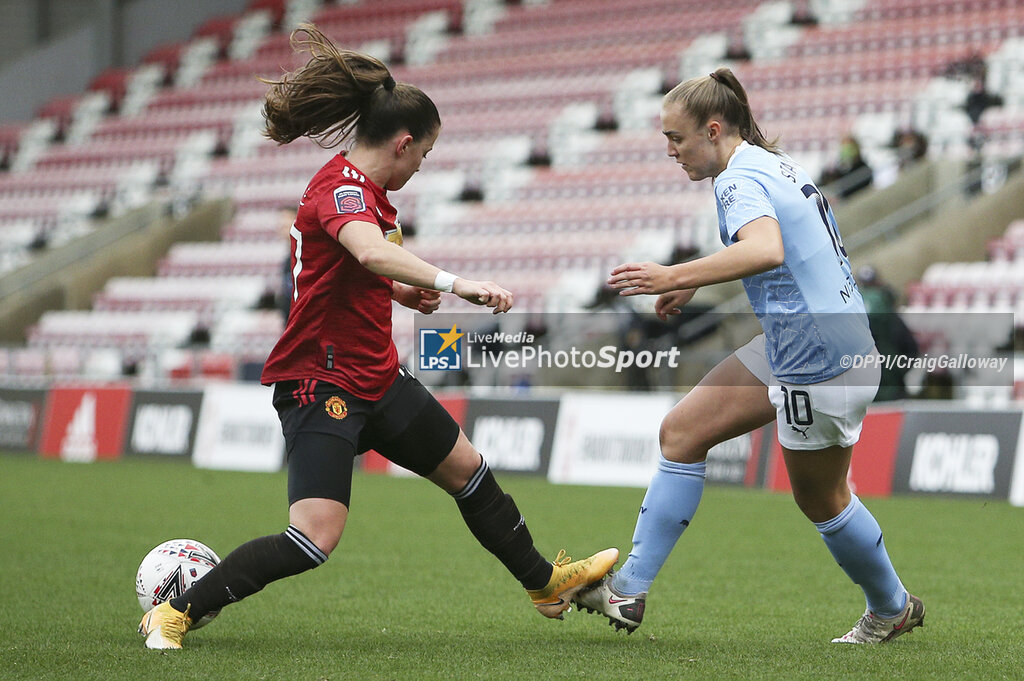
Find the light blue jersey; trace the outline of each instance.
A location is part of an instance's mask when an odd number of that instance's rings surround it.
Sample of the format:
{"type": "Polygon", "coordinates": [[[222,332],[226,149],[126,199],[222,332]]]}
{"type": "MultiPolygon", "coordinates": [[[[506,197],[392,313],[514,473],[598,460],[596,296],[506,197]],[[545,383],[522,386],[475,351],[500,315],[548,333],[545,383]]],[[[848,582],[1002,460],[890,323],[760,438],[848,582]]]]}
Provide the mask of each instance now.
{"type": "Polygon", "coordinates": [[[750,302],[766,336],[766,358],[773,375],[782,381],[799,384],[821,383],[846,371],[840,360],[845,355],[855,356],[870,352],[873,344],[863,302],[854,277],[830,207],[808,174],[790,158],[743,142],[714,183],[721,237],[726,246],[736,242],[736,234],[743,226],[760,217],[768,216],[779,222],[785,251],[784,263],[777,268],[742,279],[750,302]]]}

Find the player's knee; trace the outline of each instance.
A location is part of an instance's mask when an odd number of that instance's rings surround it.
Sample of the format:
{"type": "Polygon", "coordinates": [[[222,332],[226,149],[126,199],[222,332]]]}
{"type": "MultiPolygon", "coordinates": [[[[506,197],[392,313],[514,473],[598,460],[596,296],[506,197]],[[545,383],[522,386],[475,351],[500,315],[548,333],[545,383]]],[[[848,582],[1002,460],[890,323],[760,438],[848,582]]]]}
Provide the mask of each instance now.
{"type": "Polygon", "coordinates": [[[329,556],[337,546],[340,541],[342,531],[340,528],[335,531],[331,530],[315,531],[308,534],[310,541],[326,555],[329,556]]]}
{"type": "Polygon", "coordinates": [[[709,448],[695,424],[689,424],[684,417],[671,413],[662,420],[659,435],[659,440],[662,456],[671,461],[682,463],[696,463],[705,460],[709,448]]]}
{"type": "Polygon", "coordinates": [[[806,516],[813,521],[813,516],[817,516],[817,509],[818,505],[816,500],[812,495],[806,494],[794,489],[793,492],[793,498],[800,511],[806,516]]]}
{"type": "Polygon", "coordinates": [[[434,471],[425,477],[449,493],[454,493],[462,490],[476,474],[483,464],[483,457],[472,445],[462,432],[459,437],[453,449],[434,471]]]}
{"type": "Polygon", "coordinates": [[[290,514],[290,524],[297,529],[325,555],[329,555],[335,549],[339,542],[344,529],[347,516],[347,507],[339,503],[324,504],[324,500],[305,500],[305,503],[293,505],[290,514]]]}
{"type": "Polygon", "coordinates": [[[848,502],[848,497],[845,504],[840,490],[824,490],[813,488],[802,488],[794,485],[793,492],[793,497],[799,509],[810,520],[817,523],[825,522],[839,515],[843,510],[848,502]]]}

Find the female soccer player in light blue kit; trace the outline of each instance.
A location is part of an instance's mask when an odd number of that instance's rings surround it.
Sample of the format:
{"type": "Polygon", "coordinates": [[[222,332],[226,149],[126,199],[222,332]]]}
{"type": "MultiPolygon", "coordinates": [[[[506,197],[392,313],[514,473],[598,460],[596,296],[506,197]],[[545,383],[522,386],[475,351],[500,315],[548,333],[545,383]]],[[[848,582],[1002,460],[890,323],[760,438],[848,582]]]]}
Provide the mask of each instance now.
{"type": "Polygon", "coordinates": [[[617,628],[635,629],[641,623],[649,587],[697,509],[703,491],[707,451],[715,445],[775,420],[796,504],[815,525],[839,565],[864,591],[868,609],[850,631],[833,642],[880,644],[923,624],[923,602],[907,592],[890,562],[878,523],[846,485],[853,445],[858,440],[866,410],[878,387],[878,371],[849,370],[854,356],[876,353],[862,302],[829,205],[805,171],[765,139],[753,117],[745,91],[730,70],[722,67],[710,75],[681,83],[665,96],[661,116],[669,153],[693,181],[713,178],[721,237],[727,248],[706,257],[672,266],[636,262],[617,266],[607,282],[622,295],[659,294],[655,309],[661,320],[678,313],[700,286],[741,279],[764,332],[719,364],[665,416],[660,430],[661,460],[641,506],[629,556],[622,568],[574,598],[581,608],[604,613],[617,628]]]}

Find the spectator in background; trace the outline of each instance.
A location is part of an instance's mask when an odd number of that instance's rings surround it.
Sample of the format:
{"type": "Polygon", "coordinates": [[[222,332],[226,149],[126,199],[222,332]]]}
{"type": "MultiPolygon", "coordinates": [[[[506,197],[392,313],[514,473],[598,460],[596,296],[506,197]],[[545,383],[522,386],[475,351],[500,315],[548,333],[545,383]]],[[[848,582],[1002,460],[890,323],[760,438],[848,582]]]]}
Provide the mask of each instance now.
{"type": "Polygon", "coordinates": [[[984,78],[987,70],[984,57],[980,52],[973,52],[965,57],[951,61],[944,68],[941,75],[946,78],[957,79],[971,79],[984,78]]]}
{"type": "Polygon", "coordinates": [[[873,183],[873,171],[863,158],[858,141],[851,135],[846,135],[841,142],[836,163],[823,171],[819,184],[824,186],[835,183],[834,189],[836,194],[842,198],[847,198],[868,187],[873,183]]]}
{"type": "MultiPolygon", "coordinates": [[[[856,278],[868,317],[870,330],[879,353],[884,356],[902,355],[912,357],[918,356],[919,348],[913,334],[906,325],[897,310],[896,303],[897,297],[893,290],[881,280],[874,267],[864,266],[857,269],[856,278]]],[[[879,388],[874,401],[879,402],[903,399],[907,397],[905,381],[907,369],[883,366],[881,372],[879,388]]]]}
{"type": "Polygon", "coordinates": [[[989,93],[986,88],[987,76],[987,65],[983,55],[979,53],[974,53],[965,58],[952,62],[946,67],[945,76],[969,80],[972,84],[971,90],[965,100],[963,107],[973,125],[977,126],[985,110],[990,106],[1003,106],[1003,98],[996,94],[989,93]]]}
{"type": "Polygon", "coordinates": [[[964,58],[952,61],[945,68],[942,75],[948,78],[966,80],[972,83],[971,89],[961,107],[965,112],[971,121],[973,128],[968,141],[970,148],[978,155],[985,143],[984,135],[979,127],[980,120],[985,110],[992,106],[1002,106],[1004,102],[1003,98],[997,94],[989,93],[986,88],[987,76],[987,66],[983,54],[975,52],[964,58]]]}
{"type": "Polygon", "coordinates": [[[980,75],[975,77],[971,89],[966,98],[963,107],[973,126],[969,140],[969,146],[979,156],[986,141],[985,135],[980,125],[980,121],[985,110],[994,106],[1002,106],[1004,102],[1003,98],[996,94],[989,93],[986,88],[986,80],[985,73],[983,70],[980,75]]]}
{"type": "Polygon", "coordinates": [[[965,100],[964,108],[973,125],[977,126],[985,110],[993,106],[1002,106],[1004,102],[1002,97],[987,91],[984,77],[980,77],[975,80],[970,91],[965,100]]]}
{"type": "Polygon", "coordinates": [[[905,128],[896,131],[894,135],[890,146],[895,149],[898,160],[898,166],[901,171],[914,164],[927,155],[928,145],[928,140],[922,133],[913,128],[905,128]]]}

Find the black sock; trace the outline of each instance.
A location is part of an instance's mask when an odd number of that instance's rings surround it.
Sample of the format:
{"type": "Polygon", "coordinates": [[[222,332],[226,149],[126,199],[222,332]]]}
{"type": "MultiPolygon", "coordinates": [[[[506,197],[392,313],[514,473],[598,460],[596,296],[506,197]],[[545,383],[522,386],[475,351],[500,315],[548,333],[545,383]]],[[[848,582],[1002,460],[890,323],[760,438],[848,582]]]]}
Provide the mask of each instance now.
{"type": "Polygon", "coordinates": [[[547,585],[552,573],[552,566],[536,549],[524,519],[510,496],[503,493],[486,463],[482,461],[480,466],[463,489],[453,495],[467,525],[482,546],[495,555],[518,581],[528,590],[537,590],[547,585]]]}
{"type": "Polygon", "coordinates": [[[189,608],[189,617],[195,622],[208,613],[245,598],[259,591],[268,584],[279,579],[297,574],[316,567],[327,560],[327,556],[294,526],[289,525],[286,532],[254,539],[238,547],[198,582],[180,596],[170,599],[171,606],[182,612],[189,608]]]}

